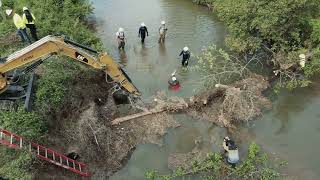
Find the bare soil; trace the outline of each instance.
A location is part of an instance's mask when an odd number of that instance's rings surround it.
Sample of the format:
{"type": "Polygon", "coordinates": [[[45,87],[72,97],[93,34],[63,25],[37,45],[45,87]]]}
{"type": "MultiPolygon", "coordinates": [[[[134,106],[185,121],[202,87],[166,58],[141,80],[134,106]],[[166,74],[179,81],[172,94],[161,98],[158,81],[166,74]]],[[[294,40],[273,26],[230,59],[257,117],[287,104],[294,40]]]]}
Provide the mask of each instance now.
{"type": "MultiPolygon", "coordinates": [[[[64,154],[71,152],[77,152],[80,156],[79,162],[83,162],[87,165],[92,179],[106,179],[123,167],[126,163],[136,146],[142,143],[149,143],[162,144],[162,137],[166,132],[168,128],[174,128],[180,126],[169,114],[160,114],[156,116],[149,116],[116,126],[111,126],[111,121],[120,116],[137,112],[137,110],[129,106],[123,105],[120,109],[115,105],[112,97],[108,91],[111,86],[105,82],[104,74],[96,72],[90,75],[86,74],[75,78],[73,86],[73,90],[69,96],[61,111],[52,114],[48,121],[49,125],[49,132],[44,143],[44,145],[64,154]]],[[[56,166],[45,162],[36,162],[38,165],[35,175],[35,179],[79,179],[80,176],[56,166]]]]}
{"type": "MultiPolygon", "coordinates": [[[[80,156],[79,161],[86,163],[92,179],[106,179],[119,170],[126,164],[136,146],[142,143],[152,143],[162,145],[162,138],[169,128],[174,128],[179,127],[179,123],[175,121],[170,113],[175,112],[184,112],[190,115],[227,127],[232,127],[236,122],[247,120],[260,115],[263,108],[269,107],[270,103],[261,93],[268,87],[267,80],[260,76],[255,75],[250,78],[237,82],[224,88],[218,88],[187,99],[174,97],[170,98],[160,95],[156,96],[157,101],[153,103],[153,107],[166,108],[165,112],[155,114],[124,122],[119,125],[111,125],[113,119],[120,117],[140,112],[130,106],[125,106],[117,107],[108,91],[110,85],[106,83],[103,73],[94,73],[90,75],[80,73],[82,77],[75,78],[73,91],[68,97],[61,111],[52,114],[49,120],[50,129],[48,137],[46,139],[45,144],[61,153],[77,152],[80,156]]],[[[40,165],[36,174],[36,179],[79,179],[79,176],[61,168],[48,163],[38,162],[40,165]]],[[[169,157],[169,168],[174,169],[177,167],[185,165],[195,157],[199,160],[205,158],[206,153],[211,150],[198,148],[201,144],[201,140],[196,140],[194,150],[186,154],[174,154],[169,157]]]]}

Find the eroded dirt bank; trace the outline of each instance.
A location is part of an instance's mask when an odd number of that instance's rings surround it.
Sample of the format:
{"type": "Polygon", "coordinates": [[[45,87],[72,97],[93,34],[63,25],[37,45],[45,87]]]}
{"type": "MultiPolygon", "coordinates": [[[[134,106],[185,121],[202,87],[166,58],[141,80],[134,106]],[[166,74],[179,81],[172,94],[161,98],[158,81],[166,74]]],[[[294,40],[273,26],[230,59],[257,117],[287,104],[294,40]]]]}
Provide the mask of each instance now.
{"type": "MultiPolygon", "coordinates": [[[[168,128],[174,128],[180,125],[168,114],[164,114],[151,117],[142,118],[117,126],[111,126],[111,121],[115,118],[130,113],[134,113],[139,111],[127,105],[123,105],[119,108],[115,105],[112,97],[109,93],[110,85],[105,82],[104,74],[100,73],[95,73],[88,76],[83,76],[75,79],[74,84],[75,88],[60,112],[52,114],[49,120],[49,132],[45,141],[48,146],[62,153],[77,152],[80,156],[79,162],[87,163],[92,179],[99,179],[108,177],[121,168],[125,164],[131,153],[138,144],[145,143],[153,143],[161,145],[162,141],[162,137],[166,132],[168,128]]],[[[49,163],[38,162],[40,167],[36,175],[36,179],[41,179],[45,177],[48,179],[77,179],[80,177],[49,163]]]]}
{"type": "MultiPolygon", "coordinates": [[[[50,120],[51,126],[47,140],[49,141],[53,148],[63,153],[76,152],[80,155],[79,161],[85,162],[88,166],[92,179],[97,179],[109,177],[124,166],[133,151],[138,144],[147,143],[162,144],[162,138],[166,133],[169,128],[174,128],[179,127],[179,123],[173,119],[172,113],[179,112],[184,112],[190,115],[230,128],[240,121],[249,120],[256,116],[260,115],[262,108],[269,107],[270,103],[261,93],[268,87],[267,81],[261,76],[256,75],[244,80],[235,83],[229,86],[225,86],[194,96],[189,99],[173,98],[169,97],[165,98],[158,95],[157,98],[167,105],[165,112],[158,113],[127,121],[118,125],[111,125],[111,121],[118,117],[139,112],[141,111],[128,105],[116,106],[108,91],[110,87],[104,80],[104,75],[99,73],[84,80],[91,83],[76,84],[75,95],[70,95],[70,101],[64,105],[64,110],[54,115],[50,120]],[[182,108],[181,103],[187,103],[186,107],[182,108]],[[243,109],[248,109],[248,111],[243,112],[243,109]]],[[[61,179],[80,178],[67,171],[53,169],[60,168],[44,163],[36,178],[46,177],[57,179],[61,179]]],[[[169,161],[177,165],[181,164],[195,154],[199,154],[199,158],[203,157],[200,152],[196,147],[188,156],[173,155],[169,161]]],[[[196,146],[201,140],[195,142],[196,146]]],[[[173,164],[168,166],[172,168],[173,164]]],[[[149,106],[155,105],[150,103],[149,106]]]]}

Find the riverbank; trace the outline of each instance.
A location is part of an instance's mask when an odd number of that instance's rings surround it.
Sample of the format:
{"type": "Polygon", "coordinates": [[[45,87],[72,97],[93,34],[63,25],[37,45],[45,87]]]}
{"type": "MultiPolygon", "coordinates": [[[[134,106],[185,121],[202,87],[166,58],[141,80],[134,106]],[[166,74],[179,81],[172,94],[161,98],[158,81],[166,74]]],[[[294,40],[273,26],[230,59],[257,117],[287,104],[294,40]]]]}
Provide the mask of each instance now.
{"type": "MultiPolygon", "coordinates": [[[[32,106],[34,111],[30,112],[24,112],[22,102],[18,102],[18,111],[14,112],[0,111],[0,127],[22,136],[29,140],[33,140],[48,147],[59,146],[58,141],[53,144],[49,144],[50,140],[55,138],[52,133],[54,130],[54,124],[58,124],[69,120],[69,118],[84,110],[85,105],[81,104],[88,100],[93,101],[96,96],[100,96],[99,92],[90,94],[88,90],[94,86],[93,84],[83,87],[86,89],[76,89],[81,86],[81,82],[87,84],[93,82],[101,77],[97,71],[89,70],[85,67],[65,57],[53,57],[43,63],[36,71],[36,75],[39,77],[35,83],[34,97],[32,106]],[[83,79],[84,74],[89,79],[83,79]]],[[[22,7],[27,6],[36,17],[36,25],[38,29],[38,36],[43,37],[49,34],[64,34],[75,41],[94,47],[101,50],[101,42],[95,35],[84,23],[87,17],[92,11],[91,5],[87,2],[82,1],[78,2],[65,1],[62,3],[57,3],[53,0],[45,1],[32,0],[27,3],[23,1],[14,1],[4,0],[2,3],[1,12],[8,8],[14,9],[17,13],[22,14],[22,7]]],[[[13,151],[5,147],[0,146],[1,154],[0,176],[5,176],[11,179],[33,179],[38,172],[39,167],[53,165],[43,164],[28,153],[17,151],[13,151]]],[[[21,42],[15,34],[16,29],[11,18],[1,19],[0,32],[1,41],[0,46],[2,58],[16,51],[28,45],[21,42]]],[[[108,86],[102,86],[104,92],[108,86]]],[[[61,141],[67,139],[67,137],[61,137],[61,141]]],[[[61,153],[68,153],[65,150],[61,153]]]]}
{"type": "MultiPolygon", "coordinates": [[[[103,177],[109,177],[116,171],[125,178],[141,179],[147,170],[167,171],[167,159],[172,154],[182,154],[192,151],[195,140],[200,136],[205,139],[205,149],[212,150],[212,145],[217,152],[221,145],[220,141],[226,133],[211,123],[201,122],[199,118],[192,118],[189,122],[187,116],[156,116],[151,119],[139,119],[123,125],[113,127],[109,126],[110,120],[125,114],[114,107],[107,91],[109,87],[100,83],[105,81],[99,73],[80,68],[66,61],[60,66],[54,63],[45,68],[50,75],[46,82],[41,85],[55,88],[58,95],[62,92],[69,95],[58,109],[53,112],[49,122],[49,136],[45,137],[44,144],[48,143],[47,139],[51,139],[50,144],[62,152],[75,151],[80,152],[80,160],[88,164],[94,180],[103,177]],[[76,88],[74,92],[61,90],[61,77],[65,78],[64,82],[70,87],[76,88]],[[163,146],[153,146],[148,143],[161,144],[163,146]],[[64,75],[66,67],[70,73],[64,75]],[[211,138],[216,139],[216,143],[212,143],[211,138]],[[71,80],[65,76],[72,76],[71,80]],[[167,136],[162,136],[168,132],[167,136]]],[[[195,7],[184,1],[157,1],[147,0],[143,2],[147,9],[126,9],[127,14],[133,14],[137,16],[125,16],[116,12],[119,8],[124,8],[122,2],[97,1],[95,14],[97,18],[97,31],[109,53],[125,67],[135,84],[144,94],[143,100],[149,99],[158,90],[164,90],[169,96],[189,97],[198,91],[199,84],[190,82],[197,76],[197,72],[180,68],[180,62],[176,57],[183,46],[188,45],[194,54],[213,42],[223,47],[224,29],[220,23],[201,7],[195,7]],[[119,53],[115,45],[111,40],[114,39],[114,33],[120,26],[124,26],[128,39],[125,53],[119,53]],[[167,79],[175,68],[182,83],[182,90],[175,94],[167,90],[167,79]],[[163,18],[167,21],[169,29],[166,44],[162,46],[157,44],[157,31],[159,23],[163,18]],[[146,44],[142,46],[137,37],[136,30],[142,20],[146,22],[150,31],[146,44]],[[177,12],[177,7],[184,10],[177,12]],[[145,18],[145,14],[151,15],[145,18]]],[[[310,96],[306,105],[304,98],[309,95],[309,91],[303,91],[293,96],[285,96],[294,101],[293,107],[289,107],[292,101],[287,100],[274,108],[265,120],[255,122],[246,126],[248,138],[243,138],[243,133],[237,140],[240,144],[255,141],[271,152],[278,152],[279,148],[283,154],[290,153],[290,160],[298,159],[295,164],[311,159],[315,169],[317,159],[312,157],[313,151],[303,152],[312,145],[302,139],[306,137],[300,133],[308,128],[308,138],[314,138],[312,142],[317,141],[317,109],[318,101],[310,96]],[[310,124],[306,125],[300,120],[303,119],[312,120],[310,124]],[[304,113],[304,104],[312,116],[304,113]],[[300,139],[304,147],[299,146],[295,139],[300,139]],[[277,131],[280,121],[285,127],[277,131]],[[292,116],[297,117],[293,124],[292,116]],[[290,137],[286,137],[287,130],[290,137]],[[273,114],[278,114],[280,118],[273,114]],[[304,117],[299,117],[300,113],[304,117]]],[[[40,164],[37,173],[37,178],[54,177],[61,179],[77,179],[78,177],[49,164],[40,164]]],[[[52,100],[43,102],[43,107],[52,102],[59,104],[59,98],[43,92],[41,96],[44,101],[47,95],[52,100]]],[[[18,174],[11,170],[13,177],[28,176],[24,173],[18,174]]],[[[1,158],[3,164],[7,165],[13,159],[1,158]]],[[[35,120],[30,126],[39,125],[39,118],[35,120]]],[[[31,159],[25,158],[23,162],[29,166],[31,159]]],[[[189,65],[196,65],[196,59],[192,58],[189,65]]],[[[128,0],[128,7],[136,3],[128,0]]],[[[14,157],[5,150],[6,157],[14,157]]],[[[298,170],[305,168],[305,161],[298,170]]],[[[18,171],[29,167],[17,167],[18,171]]],[[[10,170],[3,168],[2,173],[10,170]]],[[[247,148],[240,145],[243,151],[247,148]]],[[[26,118],[20,118],[22,123],[26,118]]],[[[128,110],[128,106],[121,109],[128,110]]],[[[117,179],[117,174],[112,178],[117,179]]],[[[42,135],[36,134],[36,138],[42,135]]],[[[10,122],[14,122],[11,117],[10,122]]],[[[21,127],[17,126],[17,131],[21,127]]],[[[25,132],[24,128],[21,132],[25,132]]]]}

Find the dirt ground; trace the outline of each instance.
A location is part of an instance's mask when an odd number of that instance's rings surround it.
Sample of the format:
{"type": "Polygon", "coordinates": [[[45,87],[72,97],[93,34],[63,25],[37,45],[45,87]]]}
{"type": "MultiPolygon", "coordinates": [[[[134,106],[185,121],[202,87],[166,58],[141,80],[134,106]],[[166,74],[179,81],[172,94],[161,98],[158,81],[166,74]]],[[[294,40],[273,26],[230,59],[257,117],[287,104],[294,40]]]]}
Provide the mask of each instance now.
{"type": "MultiPolygon", "coordinates": [[[[62,111],[52,114],[49,120],[49,132],[45,142],[45,145],[59,152],[66,154],[70,152],[77,152],[80,156],[79,161],[86,164],[91,175],[89,179],[106,179],[125,165],[130,156],[137,145],[143,143],[153,143],[161,145],[162,141],[162,137],[166,132],[168,128],[174,128],[180,126],[169,114],[159,114],[156,116],[142,118],[115,126],[111,126],[111,121],[115,118],[127,114],[133,113],[138,111],[127,105],[121,105],[121,107],[117,107],[109,93],[110,85],[105,82],[104,74],[97,73],[87,77],[82,76],[81,78],[75,80],[73,93],[68,96],[68,102],[64,104],[62,111]]],[[[35,179],[78,179],[81,177],[69,171],[45,162],[36,162],[37,171],[35,174],[35,179]]]]}
{"type": "MultiPolygon", "coordinates": [[[[161,145],[163,137],[169,128],[174,128],[179,127],[179,123],[174,120],[170,113],[159,113],[128,121],[115,126],[111,126],[111,121],[118,117],[139,112],[139,110],[128,105],[116,106],[111,96],[108,91],[111,86],[105,82],[104,74],[100,73],[95,73],[89,76],[83,76],[75,80],[73,92],[68,97],[68,102],[64,104],[62,111],[52,114],[49,120],[49,134],[45,141],[47,146],[65,154],[72,152],[77,152],[80,156],[79,161],[87,164],[88,170],[91,174],[90,179],[106,179],[125,165],[137,145],[143,143],[152,143],[161,145]]],[[[268,86],[267,80],[260,76],[253,76],[253,77],[237,82],[233,84],[223,91],[218,90],[206,92],[200,95],[193,97],[194,102],[178,98],[172,98],[174,103],[168,103],[167,108],[177,110],[177,112],[184,112],[199,119],[203,119],[227,127],[231,123],[237,122],[236,117],[241,117],[243,114],[242,109],[247,107],[247,100],[238,99],[239,96],[247,97],[247,92],[254,100],[249,118],[261,114],[261,108],[269,106],[269,101],[263,97],[262,93],[268,86]],[[224,104],[227,98],[231,98],[232,109],[223,109],[230,106],[224,104]],[[221,116],[229,118],[228,122],[221,121],[221,116]],[[207,105],[202,105],[204,99],[207,105]]],[[[48,163],[37,162],[37,167],[36,179],[79,179],[79,176],[61,168],[48,163]]],[[[201,139],[195,141],[195,147],[192,152],[185,154],[174,154],[169,157],[169,166],[172,170],[188,162],[196,156],[200,160],[205,157],[209,149],[201,149],[201,139]]]]}

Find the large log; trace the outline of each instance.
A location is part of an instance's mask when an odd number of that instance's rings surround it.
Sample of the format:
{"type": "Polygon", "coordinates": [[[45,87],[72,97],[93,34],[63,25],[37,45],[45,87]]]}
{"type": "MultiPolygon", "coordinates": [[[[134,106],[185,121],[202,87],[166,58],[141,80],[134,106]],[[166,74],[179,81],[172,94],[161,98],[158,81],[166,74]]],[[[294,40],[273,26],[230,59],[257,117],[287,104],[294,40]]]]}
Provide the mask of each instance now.
{"type": "MultiPolygon", "coordinates": [[[[166,101],[159,99],[155,98],[154,101],[158,103],[157,104],[154,108],[149,110],[140,107],[136,107],[140,109],[144,111],[142,112],[114,119],[111,123],[113,125],[117,125],[123,122],[124,122],[138,118],[159,113],[166,111],[171,112],[180,112],[186,109],[197,106],[206,106],[212,98],[216,98],[215,97],[220,95],[220,91],[212,91],[208,92],[198,96],[191,96],[187,102],[185,99],[178,99],[166,101]]],[[[224,90],[230,86],[227,86],[219,84],[220,85],[216,86],[217,88],[224,89],[224,90]]]]}
{"type": "Polygon", "coordinates": [[[165,109],[160,109],[157,108],[153,109],[146,111],[131,115],[130,115],[123,117],[117,118],[112,121],[112,125],[117,125],[123,122],[131,120],[142,117],[149,115],[160,113],[165,111],[165,109]]]}

